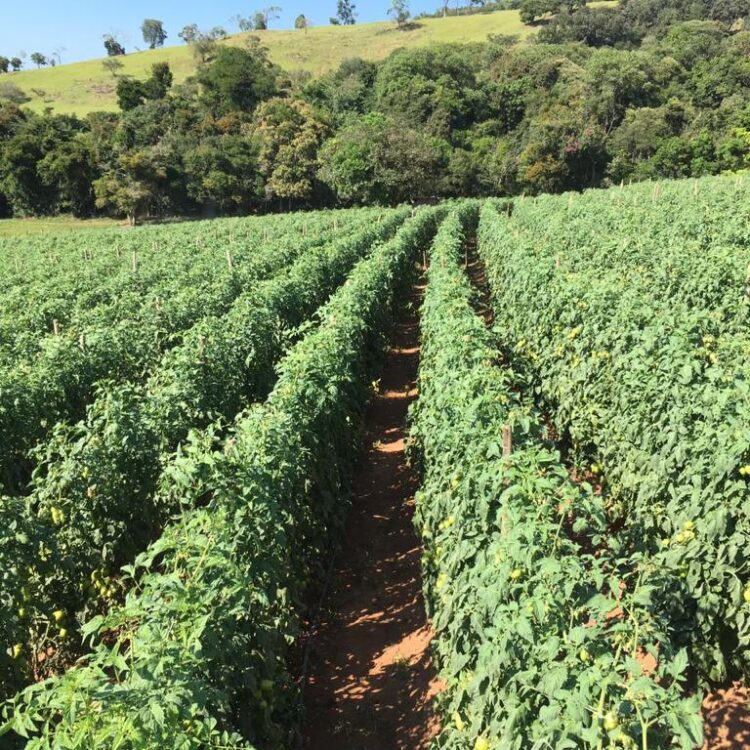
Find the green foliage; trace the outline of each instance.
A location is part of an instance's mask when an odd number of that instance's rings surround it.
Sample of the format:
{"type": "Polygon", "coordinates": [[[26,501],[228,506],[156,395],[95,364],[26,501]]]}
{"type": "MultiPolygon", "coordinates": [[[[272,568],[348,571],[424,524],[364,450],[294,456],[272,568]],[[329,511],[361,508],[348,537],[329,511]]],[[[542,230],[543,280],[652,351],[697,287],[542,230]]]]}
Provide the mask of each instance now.
{"type": "MultiPolygon", "coordinates": [[[[244,407],[267,396],[275,380],[274,366],[295,339],[294,333],[342,282],[354,263],[368,253],[374,243],[392,235],[405,216],[401,211],[367,227],[374,217],[372,212],[342,216],[344,230],[335,239],[331,216],[322,215],[311,223],[309,239],[291,244],[292,232],[257,250],[248,260],[236,255],[219,283],[200,292],[205,301],[201,317],[185,330],[171,333],[182,341],[154,363],[145,383],[102,381],[81,423],[55,427],[43,452],[38,452],[36,477],[27,510],[33,527],[48,532],[50,555],[65,572],[63,577],[49,565],[36,565],[45,574],[26,586],[30,601],[52,601],[48,611],[60,609],[76,617],[67,621],[68,635],[75,636],[76,625],[110,601],[121,591],[116,571],[156,538],[171,515],[186,507],[181,471],[198,448],[215,446],[222,424],[229,421],[244,407]]],[[[36,631],[34,619],[24,621],[34,643],[44,642],[44,631],[36,631]]],[[[1,633],[0,639],[10,641],[19,636],[1,633]]],[[[51,416],[51,404],[38,406],[51,416]]],[[[72,646],[58,647],[58,658],[72,646]]],[[[161,315],[173,312],[162,306],[161,315]]],[[[13,589],[4,593],[13,600],[13,589]]],[[[198,494],[191,502],[200,503],[198,494]]]]}
{"type": "Polygon", "coordinates": [[[201,100],[205,107],[215,114],[224,114],[232,111],[251,112],[262,101],[274,95],[277,89],[276,76],[262,52],[229,47],[220,47],[217,51],[213,60],[197,74],[197,80],[201,87],[201,100]]]}
{"type": "Polygon", "coordinates": [[[392,0],[388,13],[393,19],[399,27],[404,26],[411,16],[407,0],[392,0]]]}
{"type": "MultiPolygon", "coordinates": [[[[623,545],[661,570],[661,584],[655,596],[675,642],[687,647],[691,665],[703,680],[722,681],[730,671],[748,673],[748,603],[743,593],[749,581],[746,467],[750,464],[750,436],[745,426],[747,403],[747,268],[737,249],[746,245],[745,184],[736,178],[708,179],[699,182],[663,183],[568,198],[548,198],[515,204],[510,220],[488,209],[480,242],[494,292],[496,316],[508,344],[525,362],[538,392],[548,406],[559,434],[568,436],[573,461],[601,465],[609,500],[609,519],[623,545]]],[[[670,154],[672,164],[688,157],[670,154]]]]}
{"type": "Polygon", "coordinates": [[[113,36],[108,34],[104,36],[104,46],[108,56],[111,57],[121,56],[126,54],[124,46],[113,36]]]}
{"type": "Polygon", "coordinates": [[[253,197],[260,197],[262,184],[258,170],[256,153],[248,139],[233,135],[224,135],[202,140],[199,144],[185,153],[184,162],[188,194],[203,206],[217,206],[223,211],[231,207],[240,208],[247,207],[253,197]]]}
{"type": "Polygon", "coordinates": [[[680,747],[689,750],[702,743],[699,697],[683,697],[688,661],[672,641],[654,593],[661,579],[658,566],[620,549],[608,532],[604,500],[585,483],[574,484],[560,458],[545,439],[542,416],[528,399],[526,382],[510,357],[499,356],[493,335],[474,311],[472,290],[458,263],[463,261],[461,223],[470,227],[476,220],[477,206],[469,204],[444,222],[433,245],[427,291],[422,312],[422,352],[419,374],[420,397],[411,413],[412,433],[425,474],[414,520],[424,539],[425,596],[437,638],[437,659],[448,688],[438,697],[443,721],[436,748],[499,747],[680,747]],[[503,431],[510,430],[511,453],[504,455],[503,431]],[[643,653],[655,655],[653,670],[644,668],[643,653]]]}
{"type": "Polygon", "coordinates": [[[33,736],[37,747],[109,745],[119,737],[122,747],[139,747],[144,743],[196,748],[219,742],[223,747],[281,746],[292,740],[291,720],[297,696],[286,667],[288,645],[296,631],[296,602],[316,571],[317,561],[343,516],[359,428],[373,375],[381,358],[394,301],[411,279],[415,256],[434,225],[435,212],[423,212],[356,266],[348,281],[320,312],[320,324],[297,343],[281,364],[278,383],[265,403],[239,415],[228,439],[221,446],[198,446],[181,466],[174,489],[187,500],[198,495],[209,500],[173,521],[161,538],[128,569],[137,582],[124,605],[92,620],[83,631],[98,644],[90,656],[59,679],[32,687],[7,708],[5,730],[33,736]],[[108,643],[106,633],[117,632],[115,644],[108,643]]]}
{"type": "Polygon", "coordinates": [[[160,20],[152,19],[145,19],[142,23],[141,30],[144,41],[148,44],[150,49],[154,49],[158,47],[162,47],[167,38],[167,34],[160,20]]]}
{"type": "Polygon", "coordinates": [[[119,78],[116,90],[119,108],[124,112],[132,110],[144,104],[145,100],[154,100],[163,99],[167,94],[172,84],[173,76],[167,63],[156,63],[152,65],[150,77],[144,81],[128,78],[119,78]]]}
{"type": "Polygon", "coordinates": [[[340,200],[346,203],[392,203],[423,198],[439,192],[441,173],[447,160],[446,143],[384,115],[371,114],[351,120],[330,140],[325,144],[321,152],[319,176],[335,193],[340,200]]]}
{"type": "Polygon", "coordinates": [[[547,15],[565,12],[570,13],[583,7],[586,5],[586,0],[521,0],[520,9],[521,20],[525,23],[533,23],[547,15]]]}
{"type": "MultiPolygon", "coordinates": [[[[313,79],[287,75],[272,65],[258,35],[246,37],[243,48],[218,43],[227,33],[219,27],[202,32],[194,23],[180,32],[198,59],[198,73],[174,89],[171,71],[162,64],[144,81],[122,76],[114,58],[107,58],[121,110],[119,119],[102,128],[100,115],[84,124],[90,137],[78,140],[91,152],[76,159],[78,166],[91,165],[90,185],[77,208],[63,169],[48,171],[48,195],[3,188],[4,212],[25,215],[72,208],[82,214],[94,193],[98,211],[128,217],[267,209],[271,200],[314,206],[370,202],[387,203],[436,197],[532,194],[603,187],[625,180],[695,177],[746,168],[750,155],[746,133],[750,126],[750,33],[732,16],[744,13],[747,0],[625,0],[616,6],[589,8],[574,0],[534,0],[536,11],[555,14],[545,19],[535,44],[516,44],[514,39],[496,37],[485,43],[402,48],[381,63],[347,60],[335,71],[313,79]],[[220,143],[229,149],[223,156],[217,149],[220,143]]],[[[9,175],[25,158],[0,141],[0,183],[33,182],[27,174],[9,175]]],[[[0,100],[22,102],[28,97],[11,82],[0,84],[0,100]]],[[[50,150],[27,132],[27,159],[50,150]]],[[[276,10],[258,11],[265,26],[276,10]]],[[[340,9],[346,18],[354,6],[344,3],[340,9]]],[[[253,26],[247,18],[238,18],[243,29],[253,26]]]]}
{"type": "Polygon", "coordinates": [[[313,197],[316,183],[316,172],[318,168],[318,151],[326,134],[326,127],[315,115],[311,107],[303,102],[278,98],[264,101],[256,111],[252,126],[252,138],[257,148],[259,171],[264,180],[266,197],[271,198],[307,200],[313,197]]]}
{"type": "Polygon", "coordinates": [[[356,22],[356,5],[350,0],[337,0],[337,12],[335,17],[330,19],[330,23],[334,25],[354,25],[356,22]]]}

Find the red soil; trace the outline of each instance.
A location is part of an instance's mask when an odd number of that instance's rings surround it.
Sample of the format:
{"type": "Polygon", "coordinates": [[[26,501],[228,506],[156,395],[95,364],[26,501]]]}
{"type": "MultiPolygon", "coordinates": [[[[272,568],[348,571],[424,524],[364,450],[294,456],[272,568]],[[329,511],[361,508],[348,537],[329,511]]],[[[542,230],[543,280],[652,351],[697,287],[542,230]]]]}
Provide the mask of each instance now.
{"type": "MultiPolygon", "coordinates": [[[[311,644],[311,670],[306,692],[307,717],[303,731],[303,747],[309,750],[334,750],[351,747],[360,750],[422,750],[440,729],[431,702],[441,687],[428,653],[432,634],[424,613],[421,591],[420,545],[412,524],[416,478],[405,458],[405,425],[408,405],[417,395],[415,382],[419,355],[418,317],[410,312],[396,328],[379,388],[367,415],[365,442],[367,451],[355,482],[354,501],[347,520],[343,549],[338,553],[331,592],[318,634],[311,644]]],[[[411,304],[419,303],[416,289],[411,304]]]]}
{"type": "Polygon", "coordinates": [[[750,747],[750,690],[739,683],[735,683],[726,688],[715,690],[706,697],[703,703],[703,710],[705,742],[702,750],[739,750],[750,747]]]}

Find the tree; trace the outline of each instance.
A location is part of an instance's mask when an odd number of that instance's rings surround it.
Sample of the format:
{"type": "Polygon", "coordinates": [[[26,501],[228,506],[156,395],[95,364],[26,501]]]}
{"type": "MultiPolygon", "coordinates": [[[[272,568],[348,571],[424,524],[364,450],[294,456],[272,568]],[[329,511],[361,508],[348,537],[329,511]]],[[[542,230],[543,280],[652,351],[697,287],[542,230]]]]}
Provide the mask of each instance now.
{"type": "Polygon", "coordinates": [[[441,188],[441,180],[448,162],[449,149],[448,144],[381,113],[372,113],[352,120],[324,145],[319,156],[321,166],[318,177],[335,192],[339,199],[347,203],[388,204],[425,198],[438,194],[441,188]]]}
{"type": "Polygon", "coordinates": [[[201,102],[213,113],[219,115],[234,111],[250,112],[263,100],[273,95],[276,91],[276,76],[268,61],[262,48],[251,50],[221,46],[217,51],[214,59],[197,73],[196,78],[201,87],[201,102]]]}
{"type": "Polygon", "coordinates": [[[376,108],[418,126],[425,126],[434,134],[448,137],[452,129],[464,129],[470,125],[486,96],[479,88],[475,72],[476,68],[463,49],[448,45],[441,45],[422,48],[408,48],[394,52],[379,68],[374,88],[376,108]]]}
{"type": "Polygon", "coordinates": [[[116,88],[116,94],[119,108],[124,112],[135,108],[144,102],[143,82],[130,77],[124,77],[119,79],[116,88]]]}
{"type": "Polygon", "coordinates": [[[250,31],[254,29],[254,17],[248,17],[246,18],[238,14],[231,19],[237,23],[238,27],[241,32],[246,32],[250,31]]]}
{"type": "Polygon", "coordinates": [[[253,28],[260,31],[267,30],[269,27],[271,21],[279,18],[281,10],[280,6],[270,6],[256,12],[253,17],[253,28]]]}
{"type": "Polygon", "coordinates": [[[116,57],[108,57],[103,60],[102,65],[108,73],[109,72],[113,77],[117,77],[118,72],[124,67],[123,63],[116,57]]]}
{"type": "Polygon", "coordinates": [[[77,218],[90,215],[94,207],[94,198],[93,183],[97,176],[90,147],[83,135],[73,139],[64,141],[46,155],[39,163],[37,169],[42,180],[46,185],[55,187],[58,195],[57,211],[70,211],[77,218]]]}
{"type": "Polygon", "coordinates": [[[522,0],[520,7],[520,16],[522,23],[531,24],[545,15],[558,13],[562,11],[566,11],[570,13],[581,8],[586,5],[586,0],[522,0]]]}
{"type": "Polygon", "coordinates": [[[19,57],[14,57],[10,59],[10,64],[13,71],[16,72],[20,70],[23,66],[23,60],[19,57]]]}
{"type": "Polygon", "coordinates": [[[141,25],[141,29],[144,41],[148,44],[150,49],[154,49],[163,46],[164,42],[167,38],[167,34],[163,26],[162,21],[154,19],[145,19],[141,25]]]}
{"type": "Polygon", "coordinates": [[[116,92],[119,107],[124,112],[131,110],[143,104],[145,100],[158,100],[165,97],[174,80],[168,63],[162,62],[152,65],[150,77],[146,81],[141,81],[128,77],[122,78],[118,81],[116,92]]]}
{"type": "Polygon", "coordinates": [[[191,44],[195,41],[199,34],[199,28],[197,24],[193,23],[184,26],[182,30],[178,34],[178,38],[182,39],[185,44],[191,44]]]}
{"type": "Polygon", "coordinates": [[[300,14],[295,20],[295,29],[302,29],[307,30],[310,24],[310,23],[304,14],[300,14]]]}
{"type": "Polygon", "coordinates": [[[202,141],[195,147],[187,151],[184,159],[188,195],[208,209],[218,206],[221,212],[246,205],[260,196],[261,181],[258,174],[252,144],[248,139],[234,135],[213,136],[202,141]]]}
{"type": "Polygon", "coordinates": [[[3,165],[0,190],[5,194],[17,215],[36,215],[53,213],[64,207],[70,208],[68,200],[74,192],[82,192],[80,197],[85,201],[86,183],[90,186],[94,173],[82,165],[94,163],[88,158],[86,143],[82,141],[76,145],[77,140],[84,137],[86,127],[83,122],[72,116],[47,115],[43,116],[30,116],[15,127],[15,133],[2,145],[3,165]],[[74,181],[78,187],[69,191],[64,184],[67,180],[68,188],[74,181]]]}
{"type": "Polygon", "coordinates": [[[338,0],[336,17],[330,19],[332,25],[353,25],[356,23],[355,4],[349,0],[338,0]]]}
{"type": "Polygon", "coordinates": [[[326,132],[325,127],[308,104],[297,100],[275,98],[264,102],[257,109],[253,123],[253,140],[257,147],[259,169],[266,182],[265,191],[268,198],[305,200],[311,198],[315,189],[318,151],[326,132]]]}
{"type": "Polygon", "coordinates": [[[215,56],[217,45],[219,40],[226,38],[227,34],[226,30],[222,27],[217,26],[208,31],[202,32],[198,29],[197,25],[193,24],[184,28],[180,35],[191,47],[195,56],[200,63],[204,63],[215,56]]]}
{"type": "Polygon", "coordinates": [[[0,55],[0,73],[7,73],[9,69],[10,63],[10,59],[6,57],[0,55]]]}
{"type": "Polygon", "coordinates": [[[48,64],[48,60],[47,60],[46,56],[38,52],[34,52],[31,56],[32,62],[39,68],[48,64]]]}
{"type": "Polygon", "coordinates": [[[93,183],[97,207],[109,210],[119,215],[125,215],[131,225],[135,225],[142,215],[157,207],[161,189],[167,177],[167,169],[159,149],[146,148],[125,152],[119,156],[115,168],[93,183]]]}
{"type": "Polygon", "coordinates": [[[104,46],[109,57],[113,57],[125,55],[126,51],[124,47],[114,36],[108,34],[104,36],[104,46]]]}
{"type": "Polygon", "coordinates": [[[152,64],[151,75],[143,84],[143,92],[146,99],[156,100],[164,98],[171,87],[173,82],[173,75],[171,72],[169,64],[165,62],[152,64]]]}
{"type": "Polygon", "coordinates": [[[392,16],[399,27],[404,26],[408,21],[411,15],[409,9],[407,0],[392,0],[391,8],[388,10],[388,14],[392,16]]]}

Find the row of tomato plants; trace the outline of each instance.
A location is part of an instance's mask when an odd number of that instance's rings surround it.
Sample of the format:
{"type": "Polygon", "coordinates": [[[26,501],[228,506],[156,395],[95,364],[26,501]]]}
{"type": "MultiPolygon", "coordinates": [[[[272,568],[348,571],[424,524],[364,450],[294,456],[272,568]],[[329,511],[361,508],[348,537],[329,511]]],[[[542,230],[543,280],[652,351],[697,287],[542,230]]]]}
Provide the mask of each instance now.
{"type": "Polygon", "coordinates": [[[26,748],[165,747],[283,748],[292,744],[298,695],[287,669],[288,649],[296,634],[299,602],[321,565],[332,536],[342,525],[364,410],[389,331],[394,303],[413,278],[418,251],[433,230],[440,209],[420,210],[393,238],[355,266],[349,278],[320,313],[320,325],[302,338],[282,361],[279,380],[265,403],[242,412],[223,445],[193,454],[182,466],[187,478],[181,485],[185,511],[129,570],[135,582],[123,605],[88,623],[84,631],[98,642],[91,654],[59,678],[29,688],[6,707],[5,740],[28,737],[26,748]]]}
{"type": "Polygon", "coordinates": [[[37,352],[45,335],[51,333],[54,319],[62,329],[81,327],[80,318],[95,307],[110,309],[114,321],[118,308],[114,304],[134,291],[144,296],[151,289],[165,298],[180,287],[179,277],[189,274],[187,280],[210,276],[228,267],[227,254],[240,267],[264,244],[286,238],[300,237],[328,226],[347,223],[357,212],[345,216],[332,212],[308,215],[302,214],[228,221],[222,220],[147,228],[128,231],[110,230],[100,233],[82,233],[8,241],[0,244],[5,262],[0,272],[0,289],[4,302],[0,317],[0,357],[7,360],[37,352]],[[137,272],[133,273],[133,253],[137,272]]]}
{"type": "Polygon", "coordinates": [[[251,402],[263,400],[274,385],[276,363],[295,339],[299,325],[313,326],[312,314],[344,280],[354,264],[381,241],[393,235],[407,215],[403,209],[359,232],[306,252],[284,272],[255,285],[240,297],[226,315],[208,317],[186,336],[182,344],[170,351],[145,384],[105,385],[82,421],[74,426],[59,425],[44,448],[34,489],[28,498],[1,498],[2,514],[27,527],[31,543],[18,544],[18,530],[10,526],[0,547],[0,598],[8,614],[0,626],[0,639],[7,644],[4,672],[11,678],[9,683],[0,683],[0,694],[8,695],[17,689],[19,680],[28,682],[34,671],[46,673],[71,660],[79,625],[119,595],[115,572],[157,537],[168,518],[178,510],[187,490],[183,466],[198,451],[205,451],[220,438],[221,426],[251,402]],[[33,661],[52,647],[55,659],[46,658],[43,667],[33,661]],[[193,431],[193,437],[180,452],[174,451],[193,431]],[[23,658],[14,655],[18,645],[23,647],[23,658]]]}
{"type": "MultiPolygon", "coordinates": [[[[608,514],[626,545],[658,560],[669,583],[661,593],[664,611],[679,642],[690,648],[690,662],[704,681],[722,681],[729,675],[750,673],[750,520],[747,484],[750,460],[750,374],[747,359],[750,343],[745,329],[748,311],[741,279],[747,266],[739,246],[725,248],[724,255],[734,258],[733,282],[710,293],[713,284],[699,251],[683,254],[674,272],[682,279],[666,292],[641,283],[625,257],[577,272],[563,271],[557,243],[550,235],[513,226],[515,221],[488,207],[481,218],[480,247],[488,268],[498,320],[508,333],[508,342],[534,378],[537,395],[546,404],[560,433],[568,437],[574,460],[601,474],[609,496],[608,514]]],[[[626,236],[611,238],[615,243],[643,233],[643,226],[666,221],[657,205],[643,210],[641,223],[622,228],[626,236]]],[[[588,226],[597,219],[584,212],[579,220],[588,226]]]]}
{"type": "Polygon", "coordinates": [[[462,233],[476,221],[476,206],[445,221],[434,242],[422,315],[422,348],[419,372],[419,398],[410,414],[412,449],[424,472],[414,520],[424,542],[425,599],[436,636],[436,656],[447,687],[438,699],[443,722],[434,747],[473,750],[543,747],[570,748],[694,748],[701,744],[700,698],[683,695],[688,664],[685,652],[676,649],[654,593],[662,589],[658,564],[624,550],[609,532],[604,501],[587,483],[574,483],[554,446],[547,440],[544,422],[528,397],[527,384],[510,359],[500,357],[494,334],[473,310],[473,290],[458,263],[463,260],[462,233]],[[510,430],[511,452],[504,450],[504,430],[510,430]]]}
{"type": "Polygon", "coordinates": [[[699,183],[681,182],[660,184],[659,200],[653,201],[648,194],[654,189],[646,183],[624,190],[590,191],[581,196],[545,197],[514,203],[509,230],[539,236],[551,248],[554,244],[556,272],[582,275],[615,272],[609,281],[623,287],[642,286],[655,298],[679,298],[689,305],[703,308],[710,306],[716,324],[727,330],[741,330],[746,323],[747,311],[740,293],[747,276],[746,265],[738,261],[738,252],[750,250],[750,225],[745,195],[748,187],[726,178],[709,178],[699,183]],[[695,191],[694,184],[700,185],[702,190],[695,191]]]}
{"type": "MultiPolygon", "coordinates": [[[[258,281],[278,273],[308,249],[322,244],[336,235],[331,227],[323,226],[318,233],[302,239],[295,233],[282,235],[278,240],[256,247],[244,262],[231,268],[206,253],[188,274],[179,275],[166,286],[158,284],[154,290],[132,290],[113,305],[119,309],[113,318],[106,306],[94,309],[59,335],[46,337],[39,354],[26,363],[13,362],[0,370],[0,435],[4,448],[0,461],[0,477],[4,491],[11,494],[24,493],[33,463],[28,454],[31,447],[46,439],[54,425],[60,420],[81,418],[96,392],[96,384],[102,380],[120,381],[143,380],[164,354],[180,342],[186,333],[208,316],[224,314],[240,294],[258,281]]],[[[363,216],[353,220],[353,228],[367,225],[363,216]]]]}

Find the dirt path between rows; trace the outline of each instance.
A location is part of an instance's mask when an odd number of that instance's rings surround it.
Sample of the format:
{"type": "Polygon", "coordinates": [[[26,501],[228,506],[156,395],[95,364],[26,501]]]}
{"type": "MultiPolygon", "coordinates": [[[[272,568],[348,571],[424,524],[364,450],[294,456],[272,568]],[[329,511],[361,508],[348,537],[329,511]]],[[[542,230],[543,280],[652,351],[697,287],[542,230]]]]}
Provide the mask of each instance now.
{"type": "Polygon", "coordinates": [[[347,520],[344,545],[337,555],[331,587],[318,633],[310,643],[310,674],[306,690],[306,714],[302,745],[305,750],[337,750],[350,747],[359,750],[424,750],[440,727],[430,704],[441,687],[430,658],[429,647],[432,635],[424,613],[420,567],[421,547],[411,521],[418,478],[406,463],[405,442],[407,408],[416,396],[416,380],[419,355],[419,324],[417,312],[422,289],[414,289],[411,300],[412,311],[404,314],[396,327],[377,394],[367,414],[365,441],[367,449],[355,481],[353,504],[347,520]]]}

